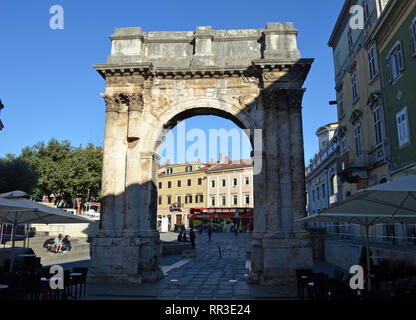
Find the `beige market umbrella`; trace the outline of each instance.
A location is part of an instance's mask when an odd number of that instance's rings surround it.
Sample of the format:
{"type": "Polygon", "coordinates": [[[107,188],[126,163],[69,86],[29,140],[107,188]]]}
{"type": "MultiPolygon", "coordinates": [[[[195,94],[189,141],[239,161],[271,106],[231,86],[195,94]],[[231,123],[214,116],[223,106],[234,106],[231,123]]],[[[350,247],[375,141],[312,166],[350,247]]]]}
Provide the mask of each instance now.
{"type": "MultiPolygon", "coordinates": [[[[300,222],[332,222],[353,223],[361,225],[365,227],[365,243],[367,254],[367,260],[368,272],[370,275],[370,267],[368,250],[369,244],[369,236],[368,231],[370,226],[382,223],[391,223],[416,224],[416,175],[408,175],[389,182],[360,191],[345,200],[334,206],[316,214],[297,220],[300,222]]],[[[369,276],[369,287],[371,290],[371,281],[369,276]]]]}
{"type": "Polygon", "coordinates": [[[14,261],[14,254],[16,230],[16,226],[20,224],[29,224],[36,223],[43,224],[66,223],[91,223],[92,221],[66,212],[25,198],[27,194],[21,191],[15,191],[8,193],[0,194],[0,200],[6,205],[2,206],[0,201],[0,223],[6,223],[14,225],[13,226],[12,255],[10,267],[10,271],[12,270],[14,261]]]}

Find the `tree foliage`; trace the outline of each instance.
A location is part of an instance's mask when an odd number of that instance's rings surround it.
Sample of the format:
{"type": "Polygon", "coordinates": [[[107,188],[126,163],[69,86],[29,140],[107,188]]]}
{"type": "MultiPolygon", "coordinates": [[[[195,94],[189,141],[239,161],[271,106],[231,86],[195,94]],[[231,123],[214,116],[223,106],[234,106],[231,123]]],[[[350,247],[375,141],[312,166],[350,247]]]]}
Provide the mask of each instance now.
{"type": "Polygon", "coordinates": [[[12,184],[8,180],[1,184],[4,179],[0,180],[0,187],[8,189],[5,191],[20,190],[30,193],[39,198],[43,196],[54,197],[57,202],[63,200],[68,204],[72,204],[72,199],[78,197],[83,202],[99,198],[100,187],[101,183],[102,149],[103,148],[89,144],[84,148],[81,146],[74,148],[69,141],[64,141],[60,142],[55,139],[51,139],[47,144],[40,142],[33,146],[24,148],[17,159],[12,156],[6,156],[6,159],[1,159],[2,162],[9,162],[18,160],[34,170],[34,182],[28,177],[32,177],[29,172],[15,170],[12,175],[16,177],[16,183],[12,184]]]}

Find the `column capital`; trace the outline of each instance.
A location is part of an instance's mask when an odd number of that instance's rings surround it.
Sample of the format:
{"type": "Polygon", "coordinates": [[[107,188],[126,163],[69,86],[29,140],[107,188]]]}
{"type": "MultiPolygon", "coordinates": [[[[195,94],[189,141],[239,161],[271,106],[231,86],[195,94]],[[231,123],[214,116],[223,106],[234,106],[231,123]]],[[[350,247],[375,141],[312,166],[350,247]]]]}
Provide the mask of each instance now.
{"type": "Polygon", "coordinates": [[[116,96],[109,95],[105,94],[100,94],[103,99],[105,100],[106,106],[106,112],[118,112],[119,108],[118,102],[117,101],[116,96]]]}
{"type": "Polygon", "coordinates": [[[125,103],[128,107],[128,111],[141,111],[143,110],[144,102],[142,93],[133,93],[129,94],[122,94],[125,101],[125,103]]]}
{"type": "Polygon", "coordinates": [[[304,93],[306,89],[300,88],[288,88],[274,87],[270,87],[263,90],[262,93],[264,104],[265,109],[275,108],[279,110],[297,110],[302,108],[302,102],[304,93]]]}
{"type": "Polygon", "coordinates": [[[143,97],[142,93],[127,93],[129,94],[122,93],[111,95],[105,94],[101,94],[106,103],[106,112],[115,112],[120,113],[128,111],[142,111],[144,106],[143,97]]]}

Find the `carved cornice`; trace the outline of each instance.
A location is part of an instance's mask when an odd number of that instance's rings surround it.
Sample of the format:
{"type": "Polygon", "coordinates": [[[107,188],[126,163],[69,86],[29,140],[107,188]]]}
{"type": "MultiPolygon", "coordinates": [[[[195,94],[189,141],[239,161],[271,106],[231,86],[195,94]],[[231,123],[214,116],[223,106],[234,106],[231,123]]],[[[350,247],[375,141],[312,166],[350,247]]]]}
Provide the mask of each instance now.
{"type": "Polygon", "coordinates": [[[258,59],[252,61],[252,65],[240,65],[220,67],[214,66],[199,67],[171,68],[160,67],[155,69],[152,63],[141,63],[117,65],[106,64],[102,65],[94,65],[94,67],[101,76],[111,83],[115,81],[129,81],[119,79],[125,77],[140,77],[144,80],[156,77],[164,79],[180,79],[203,78],[245,77],[256,77],[265,82],[272,82],[276,80],[289,81],[304,82],[314,59],[284,60],[286,59],[258,59]]]}

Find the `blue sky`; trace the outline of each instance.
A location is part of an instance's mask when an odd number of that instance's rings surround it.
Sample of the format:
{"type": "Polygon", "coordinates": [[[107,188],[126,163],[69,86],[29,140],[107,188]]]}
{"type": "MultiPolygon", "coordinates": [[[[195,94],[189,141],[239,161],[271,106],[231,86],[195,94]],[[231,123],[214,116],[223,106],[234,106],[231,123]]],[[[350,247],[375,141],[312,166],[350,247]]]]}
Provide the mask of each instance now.
{"type": "MultiPolygon", "coordinates": [[[[54,137],[59,140],[69,139],[75,146],[91,142],[102,146],[104,136],[105,106],[99,93],[104,91],[104,81],[92,67],[93,64],[105,63],[111,47],[108,37],[116,27],[141,26],[144,31],[194,31],[196,27],[210,25],[216,30],[254,28],[264,28],[267,22],[293,22],[299,31],[298,46],[303,58],[316,58],[305,85],[307,89],[304,99],[303,119],[306,162],[318,151],[318,142],[315,133],[318,127],[336,120],[336,106],[329,106],[328,101],[335,99],[332,50],[326,45],[344,0],[325,0],[315,1],[303,0],[245,1],[241,0],[179,1],[135,1],[131,0],[103,1],[53,0],[22,1],[0,0],[0,98],[5,106],[0,116],[5,126],[0,133],[0,158],[7,153],[19,154],[22,148],[54,137]],[[56,4],[64,8],[64,30],[53,30],[49,28],[50,7],[56,4]]],[[[211,128],[233,128],[234,124],[226,120],[214,117],[199,117],[186,120],[186,128],[211,128]]]]}

